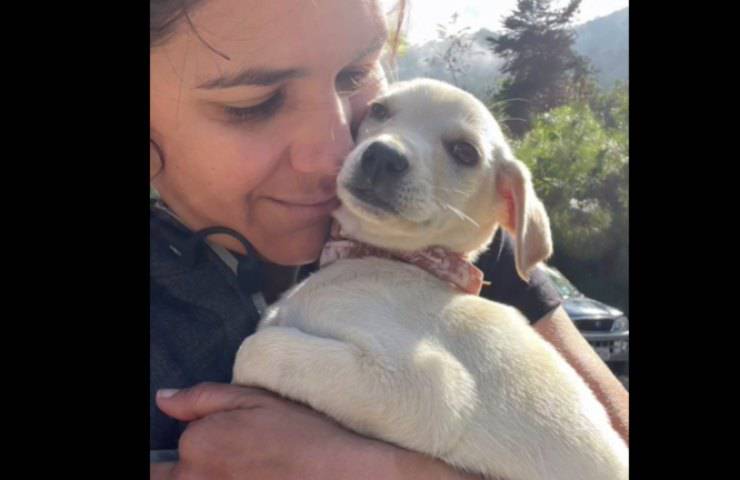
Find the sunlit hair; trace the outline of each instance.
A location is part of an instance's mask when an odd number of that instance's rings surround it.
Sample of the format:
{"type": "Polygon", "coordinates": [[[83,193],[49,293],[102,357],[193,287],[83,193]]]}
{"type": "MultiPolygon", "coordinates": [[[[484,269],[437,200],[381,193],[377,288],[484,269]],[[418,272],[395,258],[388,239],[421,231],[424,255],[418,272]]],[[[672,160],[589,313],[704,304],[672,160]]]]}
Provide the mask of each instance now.
{"type": "MultiPolygon", "coordinates": [[[[150,49],[166,42],[181,23],[185,22],[203,44],[217,55],[229,59],[227,56],[209,44],[200,36],[191,19],[191,15],[198,7],[207,2],[207,0],[150,0],[150,49]]],[[[388,13],[392,27],[388,38],[389,54],[394,63],[400,47],[403,37],[402,31],[406,18],[408,0],[399,0],[388,13]]]]}

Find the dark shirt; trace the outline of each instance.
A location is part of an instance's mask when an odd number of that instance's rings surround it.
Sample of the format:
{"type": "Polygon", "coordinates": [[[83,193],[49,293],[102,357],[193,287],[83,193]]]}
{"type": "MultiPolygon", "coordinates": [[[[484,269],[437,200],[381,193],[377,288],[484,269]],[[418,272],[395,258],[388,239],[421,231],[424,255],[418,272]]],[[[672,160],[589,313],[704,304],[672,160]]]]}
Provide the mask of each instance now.
{"type": "Polygon", "coordinates": [[[176,449],[179,436],[185,425],[163,414],[153,401],[156,391],[162,388],[186,388],[205,381],[230,383],[236,351],[244,339],[255,331],[260,316],[251,297],[240,289],[235,275],[223,261],[208,247],[198,248],[196,258],[188,258],[187,252],[192,234],[167,214],[152,208],[150,223],[150,449],[176,449]]]}
{"type": "Polygon", "coordinates": [[[517,273],[515,263],[515,243],[513,238],[502,229],[498,229],[488,250],[477,260],[476,265],[484,272],[486,281],[491,282],[491,286],[484,286],[480,295],[491,300],[513,306],[522,312],[532,324],[557,307],[562,303],[562,298],[545,273],[539,269],[534,269],[531,273],[529,282],[525,282],[517,273]]]}
{"type": "MultiPolygon", "coordinates": [[[[241,288],[234,272],[216,253],[202,242],[193,250],[193,234],[163,210],[153,207],[150,216],[150,450],[175,450],[185,424],[164,415],[156,406],[154,397],[157,390],[163,388],[185,388],[204,381],[227,383],[231,381],[233,363],[237,350],[244,338],[255,332],[260,316],[252,296],[241,288]]],[[[517,276],[514,264],[514,245],[510,235],[498,231],[491,247],[476,263],[491,285],[482,289],[481,296],[516,307],[533,323],[560,304],[561,299],[543,273],[535,271],[529,285],[517,276]]],[[[301,279],[314,269],[315,265],[301,269],[301,279]]]]}

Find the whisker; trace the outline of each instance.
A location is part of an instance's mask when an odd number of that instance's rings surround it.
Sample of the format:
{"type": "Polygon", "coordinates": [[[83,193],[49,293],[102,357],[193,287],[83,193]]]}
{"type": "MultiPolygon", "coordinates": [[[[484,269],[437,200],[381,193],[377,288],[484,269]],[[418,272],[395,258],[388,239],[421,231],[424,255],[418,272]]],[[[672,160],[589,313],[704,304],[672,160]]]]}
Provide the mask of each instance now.
{"type": "Polygon", "coordinates": [[[414,180],[431,186],[436,191],[447,191],[455,193],[466,194],[467,192],[460,190],[447,187],[437,186],[432,184],[430,181],[419,178],[419,179],[414,180]]]}
{"type": "Polygon", "coordinates": [[[478,228],[480,228],[480,226],[476,221],[448,203],[442,203],[435,200],[435,201],[441,208],[449,210],[458,216],[462,220],[468,221],[474,225],[478,228]]]}

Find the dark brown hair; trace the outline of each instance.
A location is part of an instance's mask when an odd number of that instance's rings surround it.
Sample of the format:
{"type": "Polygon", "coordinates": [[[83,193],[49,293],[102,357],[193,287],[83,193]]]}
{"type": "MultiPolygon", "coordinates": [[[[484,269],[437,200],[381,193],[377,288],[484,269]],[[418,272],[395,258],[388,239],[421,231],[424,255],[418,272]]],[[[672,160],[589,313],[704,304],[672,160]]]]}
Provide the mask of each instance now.
{"type": "Polygon", "coordinates": [[[150,0],[150,48],[164,43],[174,31],[182,18],[185,16],[186,12],[192,11],[198,4],[205,0],[150,0]]]}

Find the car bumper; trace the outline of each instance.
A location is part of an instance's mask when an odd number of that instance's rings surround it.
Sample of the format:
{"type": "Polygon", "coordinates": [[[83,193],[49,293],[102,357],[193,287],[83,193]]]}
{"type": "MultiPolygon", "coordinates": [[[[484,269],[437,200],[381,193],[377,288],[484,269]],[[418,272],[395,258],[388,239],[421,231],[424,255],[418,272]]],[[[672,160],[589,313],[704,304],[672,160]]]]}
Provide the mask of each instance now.
{"type": "Polygon", "coordinates": [[[621,332],[582,332],[583,335],[602,359],[606,362],[614,363],[623,362],[627,362],[629,358],[629,331],[621,332]]]}

